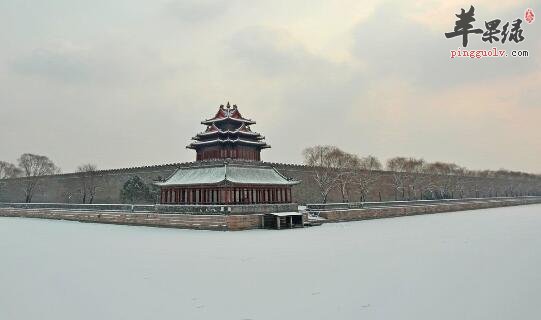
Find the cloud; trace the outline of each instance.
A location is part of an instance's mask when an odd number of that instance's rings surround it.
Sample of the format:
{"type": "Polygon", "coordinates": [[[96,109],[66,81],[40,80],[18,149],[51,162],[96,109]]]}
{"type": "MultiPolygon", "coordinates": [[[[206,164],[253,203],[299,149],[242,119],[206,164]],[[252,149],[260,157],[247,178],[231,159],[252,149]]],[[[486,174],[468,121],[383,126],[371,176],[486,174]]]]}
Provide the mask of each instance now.
{"type": "Polygon", "coordinates": [[[225,14],[228,9],[232,5],[232,1],[220,0],[178,0],[169,2],[165,6],[165,10],[168,15],[175,18],[184,23],[202,23],[219,17],[225,14]]]}
{"type": "MultiPolygon", "coordinates": [[[[386,2],[378,7],[370,18],[361,22],[355,27],[353,34],[355,41],[353,48],[353,54],[367,66],[371,79],[383,79],[390,76],[398,76],[408,81],[433,89],[440,89],[497,78],[502,78],[528,72],[537,67],[538,61],[534,58],[490,58],[480,59],[460,58],[450,59],[450,50],[455,50],[461,46],[457,39],[446,39],[442,32],[431,30],[424,25],[407,17],[391,3],[386,2]]],[[[499,49],[511,50],[516,49],[538,49],[541,39],[539,31],[534,28],[526,28],[527,41],[517,44],[508,42],[504,45],[496,44],[499,49]]],[[[479,37],[471,36],[470,43],[466,49],[491,49],[492,45],[482,42],[479,37]]],[[[512,8],[506,13],[502,13],[502,17],[512,17],[516,16],[517,8],[512,8]]],[[[449,16],[453,16],[454,12],[449,12],[449,16]]]]}
{"type": "MultiPolygon", "coordinates": [[[[535,85],[539,80],[539,30],[532,28],[526,29],[524,47],[532,52],[529,59],[477,60],[449,60],[449,50],[458,47],[458,39],[445,39],[442,33],[453,26],[456,8],[444,9],[436,1],[386,2],[376,0],[360,3],[348,0],[348,5],[316,0],[310,3],[292,0],[284,11],[284,2],[198,1],[165,1],[156,3],[140,0],[128,2],[107,1],[88,8],[69,3],[24,10],[15,2],[0,14],[10,27],[0,30],[0,39],[7,45],[0,53],[0,118],[2,135],[8,137],[2,147],[4,156],[14,160],[21,152],[32,151],[50,155],[64,168],[75,168],[78,164],[95,159],[101,168],[191,160],[194,155],[183,148],[200,128],[200,120],[211,115],[219,103],[236,103],[245,115],[259,122],[253,129],[264,133],[273,148],[264,152],[264,160],[301,162],[301,148],[315,144],[335,144],[349,151],[384,158],[400,154],[426,157],[431,160],[451,160],[474,167],[509,167],[538,169],[539,150],[531,146],[539,138],[534,120],[539,118],[539,95],[535,85]],[[510,143],[522,135],[530,138],[516,148],[510,143]],[[427,19],[435,9],[437,13],[435,20],[448,19],[444,24],[427,19]],[[497,146],[500,141],[515,155],[497,146]]],[[[483,0],[486,8],[477,7],[480,24],[485,17],[513,18],[518,7],[508,0],[504,10],[483,0]]],[[[471,48],[485,45],[471,40],[471,48]]],[[[505,47],[520,48],[514,44],[505,47]]]]}
{"type": "Polygon", "coordinates": [[[84,51],[69,45],[56,45],[52,47],[35,49],[28,54],[19,57],[12,61],[10,66],[12,70],[20,74],[25,75],[37,76],[64,82],[69,83],[75,82],[78,83],[88,80],[92,71],[91,65],[84,51]]]}

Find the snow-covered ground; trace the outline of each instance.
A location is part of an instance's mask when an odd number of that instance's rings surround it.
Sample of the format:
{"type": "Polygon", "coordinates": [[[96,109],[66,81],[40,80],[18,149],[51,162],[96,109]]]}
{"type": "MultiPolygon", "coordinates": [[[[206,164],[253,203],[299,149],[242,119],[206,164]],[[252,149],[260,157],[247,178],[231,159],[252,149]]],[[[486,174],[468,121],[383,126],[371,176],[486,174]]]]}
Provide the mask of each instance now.
{"type": "Polygon", "coordinates": [[[388,319],[541,319],[541,205],[526,206],[324,225],[320,227],[277,231],[259,230],[239,232],[220,232],[166,229],[13,218],[0,218],[0,319],[52,319],[56,320],[91,319],[388,319]]]}

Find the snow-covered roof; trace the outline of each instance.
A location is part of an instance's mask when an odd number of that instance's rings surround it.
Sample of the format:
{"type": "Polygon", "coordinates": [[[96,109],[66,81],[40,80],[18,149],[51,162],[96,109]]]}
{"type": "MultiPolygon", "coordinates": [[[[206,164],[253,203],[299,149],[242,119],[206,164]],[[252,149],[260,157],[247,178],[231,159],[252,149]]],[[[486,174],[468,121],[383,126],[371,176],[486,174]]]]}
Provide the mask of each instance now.
{"type": "Polygon", "coordinates": [[[268,215],[272,215],[281,217],[290,216],[302,216],[302,213],[298,212],[270,212],[272,213],[267,213],[268,215]]]}
{"type": "Polygon", "coordinates": [[[188,147],[189,148],[197,146],[204,145],[219,143],[242,143],[254,145],[259,145],[263,147],[264,148],[266,148],[271,147],[262,141],[251,141],[239,138],[235,139],[232,139],[228,138],[226,139],[216,139],[205,141],[196,141],[190,144],[188,147]]]}
{"type": "Polygon", "coordinates": [[[229,101],[226,106],[220,105],[219,109],[214,118],[203,121],[200,123],[210,125],[216,122],[231,120],[242,123],[247,124],[255,124],[256,122],[250,119],[245,119],[240,113],[236,105],[230,106],[229,101]]]}
{"type": "Polygon", "coordinates": [[[260,134],[256,132],[248,131],[243,131],[239,129],[235,130],[217,130],[207,131],[199,133],[198,132],[198,136],[208,135],[219,134],[238,134],[238,133],[255,136],[260,136],[260,134]]]}
{"type": "Polygon", "coordinates": [[[229,117],[219,118],[215,118],[206,120],[201,122],[201,124],[211,124],[216,122],[220,122],[230,120],[234,120],[232,121],[250,124],[256,124],[256,122],[252,120],[248,119],[240,118],[235,118],[231,117],[227,116],[229,117]]]}
{"type": "Polygon", "coordinates": [[[185,168],[180,168],[170,177],[166,181],[154,183],[159,186],[172,186],[195,185],[206,185],[217,184],[225,182],[236,184],[265,185],[291,185],[298,184],[298,181],[288,180],[273,167],[265,166],[252,166],[234,165],[225,163],[220,165],[185,168]]]}

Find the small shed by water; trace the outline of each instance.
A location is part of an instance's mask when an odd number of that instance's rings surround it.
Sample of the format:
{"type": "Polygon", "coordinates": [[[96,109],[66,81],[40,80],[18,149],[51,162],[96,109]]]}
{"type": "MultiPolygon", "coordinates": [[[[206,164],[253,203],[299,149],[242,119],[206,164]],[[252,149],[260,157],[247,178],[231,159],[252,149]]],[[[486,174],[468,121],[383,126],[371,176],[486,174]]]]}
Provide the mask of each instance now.
{"type": "Polygon", "coordinates": [[[303,214],[299,212],[277,212],[275,213],[268,213],[264,215],[263,228],[271,229],[294,228],[300,227],[304,227],[304,223],[303,214]]]}

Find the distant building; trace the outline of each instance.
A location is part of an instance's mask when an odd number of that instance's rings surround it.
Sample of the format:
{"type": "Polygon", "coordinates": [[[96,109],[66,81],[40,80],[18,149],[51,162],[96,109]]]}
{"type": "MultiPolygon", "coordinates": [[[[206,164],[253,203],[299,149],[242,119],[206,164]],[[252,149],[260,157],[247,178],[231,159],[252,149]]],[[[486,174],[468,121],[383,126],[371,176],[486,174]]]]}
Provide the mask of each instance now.
{"type": "Polygon", "coordinates": [[[161,204],[249,204],[292,203],[291,187],[300,182],[286,178],[273,167],[261,162],[261,150],[270,147],[264,140],[263,136],[251,130],[250,126],[257,122],[244,118],[240,113],[236,105],[232,106],[228,103],[224,108],[222,104],[213,118],[200,122],[207,127],[205,131],[192,138],[194,141],[186,147],[196,151],[196,161],[193,166],[176,170],[171,176],[164,181],[155,183],[161,190],[161,204]]]}

